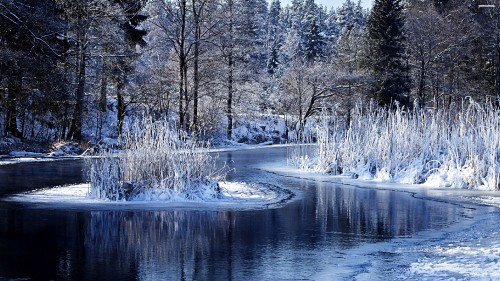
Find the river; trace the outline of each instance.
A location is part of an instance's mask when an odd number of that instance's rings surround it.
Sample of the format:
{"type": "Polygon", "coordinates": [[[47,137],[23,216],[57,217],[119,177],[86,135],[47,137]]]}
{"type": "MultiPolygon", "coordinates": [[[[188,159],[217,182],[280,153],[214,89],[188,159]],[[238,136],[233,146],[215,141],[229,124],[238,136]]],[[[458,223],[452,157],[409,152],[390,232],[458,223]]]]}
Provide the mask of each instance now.
{"type": "MultiPolygon", "coordinates": [[[[470,218],[474,211],[457,204],[419,198],[408,192],[362,188],[266,171],[262,167],[267,163],[286,163],[286,147],[219,152],[219,163],[226,163],[233,168],[227,180],[268,184],[289,190],[296,195],[289,202],[266,209],[192,209],[188,208],[136,209],[117,208],[99,209],[43,207],[38,204],[0,201],[0,279],[73,280],[340,280],[372,276],[371,280],[393,278],[405,270],[411,260],[418,256],[392,250],[395,244],[418,245],[423,233],[437,233],[470,218]]],[[[0,197],[46,187],[85,182],[84,162],[80,160],[38,163],[28,163],[0,166],[0,197]]]]}

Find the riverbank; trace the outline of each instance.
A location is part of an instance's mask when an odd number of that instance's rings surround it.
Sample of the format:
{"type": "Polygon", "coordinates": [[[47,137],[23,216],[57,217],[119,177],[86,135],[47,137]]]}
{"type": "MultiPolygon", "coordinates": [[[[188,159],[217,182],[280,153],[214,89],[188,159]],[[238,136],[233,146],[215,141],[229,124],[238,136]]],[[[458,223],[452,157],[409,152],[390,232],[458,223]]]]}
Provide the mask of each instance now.
{"type": "MultiPolygon", "coordinates": [[[[413,237],[405,238],[397,238],[388,242],[374,246],[365,246],[357,250],[360,256],[372,256],[373,260],[363,265],[363,269],[356,275],[356,280],[495,280],[500,278],[500,212],[500,193],[496,191],[483,191],[429,186],[392,183],[383,183],[372,180],[364,180],[343,176],[335,176],[303,171],[295,168],[287,167],[276,163],[272,165],[260,166],[261,169],[293,178],[333,184],[339,184],[363,189],[380,190],[408,193],[415,199],[435,201],[458,206],[463,210],[461,215],[464,219],[457,223],[438,231],[424,231],[413,237]],[[397,256],[399,260],[392,260],[393,264],[389,266],[380,260],[386,259],[390,260],[397,256]],[[391,273],[382,278],[373,278],[380,275],[382,270],[383,274],[391,273]]],[[[318,276],[327,276],[318,272],[318,276]]]]}

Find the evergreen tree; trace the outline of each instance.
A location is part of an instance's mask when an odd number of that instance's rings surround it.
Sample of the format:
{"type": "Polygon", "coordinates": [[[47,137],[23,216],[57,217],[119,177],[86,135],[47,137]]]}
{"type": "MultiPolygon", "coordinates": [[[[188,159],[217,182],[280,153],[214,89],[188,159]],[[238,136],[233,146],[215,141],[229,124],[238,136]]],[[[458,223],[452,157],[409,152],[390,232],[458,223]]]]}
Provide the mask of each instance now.
{"type": "Polygon", "coordinates": [[[304,50],[305,60],[309,62],[313,62],[323,57],[323,49],[325,44],[324,39],[320,31],[315,19],[311,19],[309,31],[306,35],[306,39],[305,46],[304,50]]]}
{"type": "Polygon", "coordinates": [[[337,39],[339,35],[340,28],[337,22],[337,15],[336,10],[332,8],[327,14],[327,16],[325,22],[325,40],[326,44],[325,48],[327,51],[325,55],[330,56],[332,56],[336,51],[337,39]]]}
{"type": "Polygon", "coordinates": [[[266,61],[266,53],[265,48],[266,44],[265,40],[266,36],[266,22],[268,15],[267,4],[267,0],[246,0],[238,3],[237,8],[237,23],[235,32],[237,33],[236,38],[237,43],[240,45],[241,57],[247,65],[247,69],[251,69],[255,73],[262,69],[265,69],[266,61]]]}
{"type": "Polygon", "coordinates": [[[365,25],[366,20],[366,16],[361,6],[360,0],[357,4],[350,0],[346,0],[342,5],[337,11],[337,22],[340,29],[351,29],[354,27],[361,27],[365,25]]]}
{"type": "Polygon", "coordinates": [[[116,0],[123,10],[124,20],[118,24],[123,31],[124,38],[120,38],[123,42],[116,42],[120,44],[122,55],[117,58],[114,70],[114,79],[117,85],[117,118],[118,122],[117,127],[117,131],[120,136],[121,132],[128,102],[125,100],[124,91],[125,86],[129,83],[129,77],[134,69],[133,63],[138,59],[139,55],[136,51],[136,46],[146,46],[146,42],[143,37],[148,33],[140,27],[141,23],[145,21],[148,17],[142,12],[143,6],[140,0],[116,0]]]}
{"type": "Polygon", "coordinates": [[[280,64],[279,57],[279,50],[283,42],[283,29],[281,26],[280,18],[281,10],[281,5],[279,0],[272,0],[269,11],[267,24],[268,26],[268,37],[267,42],[268,48],[267,63],[267,72],[271,75],[275,74],[280,64]]]}
{"type": "Polygon", "coordinates": [[[405,55],[404,43],[405,39],[403,32],[403,24],[404,24],[402,0],[375,0],[374,5],[369,18],[367,27],[371,53],[371,65],[375,82],[375,87],[374,91],[375,97],[381,106],[389,105],[393,102],[398,102],[403,105],[409,105],[408,93],[409,91],[409,85],[407,69],[404,59],[405,55]]]}
{"type": "Polygon", "coordinates": [[[267,70],[270,75],[275,75],[280,64],[279,57],[279,45],[278,47],[277,43],[273,43],[273,44],[271,47],[270,54],[269,52],[267,63],[267,70]]]}

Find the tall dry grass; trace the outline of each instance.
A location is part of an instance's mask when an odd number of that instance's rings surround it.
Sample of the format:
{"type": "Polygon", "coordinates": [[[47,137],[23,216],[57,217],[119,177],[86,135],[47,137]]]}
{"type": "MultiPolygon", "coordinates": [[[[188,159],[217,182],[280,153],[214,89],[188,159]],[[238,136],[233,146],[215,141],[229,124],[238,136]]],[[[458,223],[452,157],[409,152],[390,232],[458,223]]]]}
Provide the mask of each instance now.
{"type": "Polygon", "coordinates": [[[346,125],[345,118],[325,114],[317,128],[318,142],[314,156],[296,153],[293,162],[317,171],[335,174],[341,174],[373,180],[415,184],[427,183],[425,184],[461,188],[498,190],[500,181],[500,113],[497,107],[491,104],[481,105],[471,100],[466,100],[447,109],[416,109],[409,111],[399,108],[395,110],[382,109],[375,106],[356,106],[353,110],[350,123],[346,125]],[[308,164],[304,164],[304,159],[314,159],[308,164]]]}
{"type": "Polygon", "coordinates": [[[136,122],[126,129],[122,137],[123,151],[116,153],[103,152],[97,157],[89,160],[89,170],[91,184],[90,197],[111,200],[170,200],[177,199],[200,200],[217,197],[219,193],[218,181],[225,177],[225,171],[216,166],[216,158],[209,155],[208,146],[183,136],[179,136],[178,132],[170,129],[167,122],[153,122],[148,119],[141,122],[136,122]]]}

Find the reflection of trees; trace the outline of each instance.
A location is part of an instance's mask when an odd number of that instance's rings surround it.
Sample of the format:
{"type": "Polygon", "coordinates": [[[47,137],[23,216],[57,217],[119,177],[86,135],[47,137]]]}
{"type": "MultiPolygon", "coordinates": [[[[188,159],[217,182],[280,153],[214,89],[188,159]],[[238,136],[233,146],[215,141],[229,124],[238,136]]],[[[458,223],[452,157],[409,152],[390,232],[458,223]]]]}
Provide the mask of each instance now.
{"type": "Polygon", "coordinates": [[[103,261],[99,263],[88,261],[94,266],[99,265],[104,272],[126,271],[134,266],[138,275],[150,276],[151,273],[159,274],[163,272],[166,276],[155,276],[162,279],[169,278],[175,279],[184,278],[192,279],[193,276],[210,276],[209,270],[213,267],[212,260],[223,259],[223,254],[227,251],[228,231],[230,224],[230,214],[216,211],[180,211],[117,212],[92,212],[91,217],[85,226],[85,248],[89,257],[103,257],[103,261]],[[110,266],[121,267],[110,270],[110,266]]]}
{"type": "Polygon", "coordinates": [[[336,249],[344,249],[366,242],[372,242],[398,235],[409,235],[424,228],[447,223],[456,219],[457,210],[449,205],[417,200],[408,195],[385,191],[367,190],[346,187],[338,188],[330,184],[296,180],[289,184],[302,188],[304,199],[294,201],[281,208],[268,210],[240,211],[204,211],[190,210],[59,212],[34,210],[18,210],[0,213],[6,219],[0,219],[0,240],[7,251],[4,257],[0,258],[0,272],[12,273],[16,276],[38,276],[42,279],[121,280],[135,279],[178,280],[240,280],[260,276],[262,280],[273,279],[266,275],[271,271],[278,276],[298,278],[311,273],[298,265],[311,267],[325,259],[337,259],[339,255],[336,249]]]}
{"type": "Polygon", "coordinates": [[[326,184],[321,184],[317,190],[316,218],[322,232],[336,232],[346,234],[365,235],[377,240],[382,240],[397,236],[407,236],[426,228],[440,226],[456,219],[456,211],[451,209],[449,205],[414,199],[408,194],[393,192],[386,190],[367,190],[345,187],[340,188],[326,184]]]}

